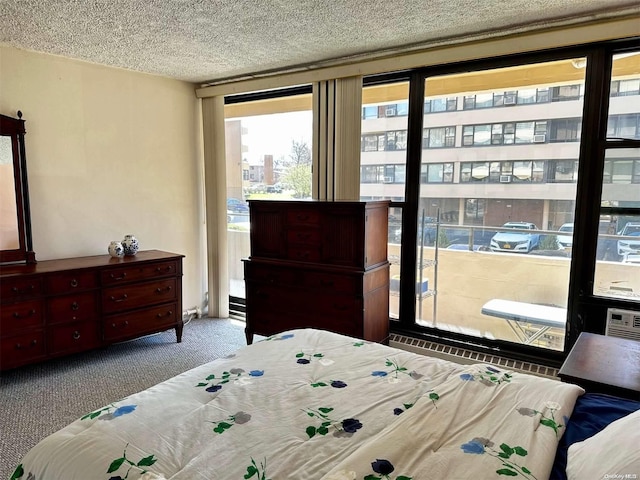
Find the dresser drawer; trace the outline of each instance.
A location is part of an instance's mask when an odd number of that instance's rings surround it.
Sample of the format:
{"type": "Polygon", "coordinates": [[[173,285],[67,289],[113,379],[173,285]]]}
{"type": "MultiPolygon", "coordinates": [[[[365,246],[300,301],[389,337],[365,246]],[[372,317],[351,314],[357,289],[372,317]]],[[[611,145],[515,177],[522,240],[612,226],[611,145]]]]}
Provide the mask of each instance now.
{"type": "Polygon", "coordinates": [[[0,281],[0,298],[3,302],[30,296],[36,296],[42,294],[42,279],[38,276],[30,276],[30,277],[4,278],[0,281]]]}
{"type": "Polygon", "coordinates": [[[287,251],[287,258],[291,260],[297,261],[308,262],[320,262],[321,258],[321,251],[320,246],[306,245],[289,245],[287,251]]]}
{"type": "Polygon", "coordinates": [[[49,347],[49,354],[54,355],[65,353],[77,352],[87,350],[98,347],[100,342],[98,324],[96,319],[91,321],[85,321],[62,325],[58,325],[49,329],[48,328],[49,347]]]}
{"type": "Polygon", "coordinates": [[[3,336],[0,342],[0,369],[9,368],[31,362],[45,357],[44,330],[38,329],[30,332],[8,337],[3,336]]]}
{"type": "Polygon", "coordinates": [[[262,312],[252,315],[252,311],[247,311],[247,318],[251,331],[260,335],[270,336],[288,330],[302,328],[316,328],[346,335],[362,338],[363,331],[361,322],[357,322],[352,316],[345,318],[339,316],[329,317],[317,313],[311,314],[307,314],[303,312],[295,312],[285,315],[272,312],[262,312]]]}
{"type": "Polygon", "coordinates": [[[328,291],[348,295],[354,295],[359,294],[362,287],[362,278],[351,275],[308,271],[303,275],[303,285],[315,291],[321,292],[328,291]]]}
{"type": "Polygon", "coordinates": [[[312,312],[330,316],[338,315],[342,318],[357,318],[361,316],[363,302],[361,298],[347,295],[338,295],[334,293],[326,294],[302,288],[284,288],[273,285],[255,284],[249,284],[247,294],[247,306],[254,305],[257,311],[268,311],[285,314],[300,312],[312,312]]]}
{"type": "Polygon", "coordinates": [[[245,263],[245,280],[262,282],[270,284],[289,285],[299,283],[301,276],[303,272],[297,271],[290,268],[275,267],[268,265],[263,265],[255,263],[245,263]]]}
{"type": "Polygon", "coordinates": [[[176,260],[156,263],[139,265],[140,266],[132,265],[108,269],[101,272],[101,281],[103,286],[109,286],[144,280],[149,280],[178,274],[178,264],[176,260]]]}
{"type": "Polygon", "coordinates": [[[3,305],[0,309],[0,331],[3,336],[38,327],[43,324],[43,301],[34,299],[32,300],[3,305]]]}
{"type": "Polygon", "coordinates": [[[95,271],[86,270],[83,271],[59,272],[55,274],[47,276],[45,280],[45,290],[47,294],[54,295],[58,295],[98,288],[98,279],[95,271]]]}
{"type": "Polygon", "coordinates": [[[302,244],[303,245],[321,245],[321,234],[319,228],[310,228],[302,229],[298,228],[294,228],[287,231],[287,237],[288,245],[302,244]]]}
{"type": "Polygon", "coordinates": [[[109,342],[122,340],[171,328],[177,325],[178,319],[180,314],[177,310],[177,304],[172,303],[124,314],[108,316],[104,321],[103,331],[104,339],[109,342]]]}
{"type": "Polygon", "coordinates": [[[47,304],[48,317],[47,318],[48,324],[53,324],[93,319],[97,317],[98,313],[96,293],[92,292],[86,292],[73,295],[67,295],[48,299],[47,304]]]}
{"type": "Polygon", "coordinates": [[[288,208],[286,217],[288,225],[294,225],[298,226],[302,225],[315,226],[319,226],[321,221],[321,214],[318,209],[302,206],[288,208]]]}
{"type": "Polygon", "coordinates": [[[168,279],[110,288],[104,290],[102,297],[102,310],[104,314],[117,312],[176,300],[177,290],[177,278],[170,278],[168,279]]]}

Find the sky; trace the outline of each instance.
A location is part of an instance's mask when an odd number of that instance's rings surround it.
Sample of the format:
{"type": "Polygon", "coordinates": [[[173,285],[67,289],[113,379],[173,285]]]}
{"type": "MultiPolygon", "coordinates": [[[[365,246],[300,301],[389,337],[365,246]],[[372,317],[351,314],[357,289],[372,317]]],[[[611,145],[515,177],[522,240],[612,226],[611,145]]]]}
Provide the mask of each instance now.
{"type": "Polygon", "coordinates": [[[263,155],[273,155],[274,161],[284,155],[287,159],[291,152],[292,143],[294,140],[298,142],[305,141],[311,148],[312,140],[312,111],[303,111],[301,112],[294,112],[246,117],[241,118],[242,127],[247,129],[247,133],[242,136],[242,142],[249,150],[243,154],[243,158],[247,159],[251,165],[262,165],[263,155]]]}

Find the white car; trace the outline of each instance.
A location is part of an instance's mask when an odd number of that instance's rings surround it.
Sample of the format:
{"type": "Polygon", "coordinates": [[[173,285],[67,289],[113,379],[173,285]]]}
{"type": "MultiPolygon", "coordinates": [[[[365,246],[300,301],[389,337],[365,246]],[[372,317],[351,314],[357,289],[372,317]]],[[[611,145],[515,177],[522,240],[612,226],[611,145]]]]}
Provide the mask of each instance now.
{"type": "Polygon", "coordinates": [[[528,253],[539,247],[540,237],[540,233],[521,231],[526,230],[538,231],[535,224],[528,222],[507,222],[502,227],[506,231],[500,231],[493,236],[490,242],[490,247],[491,251],[498,251],[528,253]],[[512,229],[519,230],[511,232],[512,229]]]}
{"type": "Polygon", "coordinates": [[[557,235],[557,240],[561,247],[565,249],[572,247],[573,237],[574,223],[565,223],[559,228],[558,232],[564,233],[557,235]]]}
{"type": "Polygon", "coordinates": [[[629,237],[637,237],[637,239],[624,239],[618,240],[617,244],[618,254],[623,257],[629,255],[640,254],[640,222],[628,222],[619,234],[619,235],[629,237]]]}

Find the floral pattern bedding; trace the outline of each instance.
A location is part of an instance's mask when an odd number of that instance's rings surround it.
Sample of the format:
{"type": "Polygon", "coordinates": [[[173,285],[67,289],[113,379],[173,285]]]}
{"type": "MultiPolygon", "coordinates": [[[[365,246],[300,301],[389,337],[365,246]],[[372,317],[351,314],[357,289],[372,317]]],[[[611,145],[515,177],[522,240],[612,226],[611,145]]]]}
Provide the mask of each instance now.
{"type": "Polygon", "coordinates": [[[16,468],[10,480],[193,480],[216,479],[279,480],[284,479],[325,480],[489,479],[507,477],[542,480],[549,477],[558,440],[582,388],[485,364],[461,365],[320,330],[300,329],[276,335],[241,349],[234,354],[193,369],[146,390],[93,411],[38,443],[16,468]]]}

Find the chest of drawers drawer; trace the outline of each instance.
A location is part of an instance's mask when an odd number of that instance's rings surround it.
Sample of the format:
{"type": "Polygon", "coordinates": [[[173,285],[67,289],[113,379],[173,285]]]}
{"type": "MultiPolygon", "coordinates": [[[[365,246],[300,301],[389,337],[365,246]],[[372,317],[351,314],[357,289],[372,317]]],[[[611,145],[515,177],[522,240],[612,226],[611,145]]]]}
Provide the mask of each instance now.
{"type": "Polygon", "coordinates": [[[167,279],[108,288],[103,291],[102,298],[102,310],[104,314],[118,312],[172,301],[176,299],[177,291],[177,282],[176,278],[167,278],[167,279]]]}
{"type": "Polygon", "coordinates": [[[131,282],[135,282],[160,278],[178,274],[178,261],[173,261],[160,262],[151,264],[136,266],[116,267],[101,272],[101,282],[103,286],[113,286],[131,282]]]}
{"type": "Polygon", "coordinates": [[[98,306],[95,292],[90,291],[88,292],[54,297],[47,299],[47,305],[48,323],[53,324],[71,322],[96,318],[98,314],[98,306]]]}
{"type": "Polygon", "coordinates": [[[79,271],[59,272],[49,275],[45,279],[45,293],[49,295],[61,295],[98,288],[98,279],[95,271],[79,271]]]}
{"type": "Polygon", "coordinates": [[[42,279],[38,276],[26,276],[28,277],[10,278],[2,279],[0,282],[0,299],[3,303],[15,300],[21,298],[40,295],[42,292],[42,279]]]}
{"type": "Polygon", "coordinates": [[[2,369],[14,367],[35,361],[45,357],[46,353],[43,329],[34,329],[27,332],[12,336],[2,336],[0,343],[0,366],[2,369]]]}
{"type": "Polygon", "coordinates": [[[65,354],[95,348],[100,345],[99,329],[97,320],[92,321],[83,321],[54,326],[48,329],[49,353],[53,355],[65,354]]]}
{"type": "Polygon", "coordinates": [[[176,325],[179,317],[177,309],[177,304],[171,303],[138,311],[111,315],[105,319],[103,333],[105,340],[110,342],[117,341],[159,331],[176,325]]]}
{"type": "Polygon", "coordinates": [[[21,331],[42,326],[43,324],[43,301],[39,299],[34,299],[25,301],[2,305],[0,312],[0,331],[3,335],[11,335],[21,331]]]}

